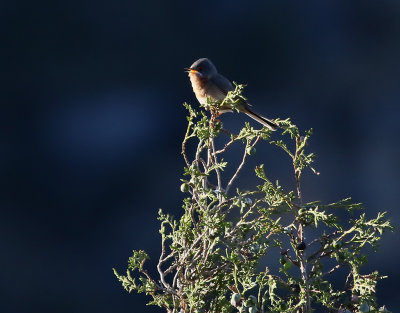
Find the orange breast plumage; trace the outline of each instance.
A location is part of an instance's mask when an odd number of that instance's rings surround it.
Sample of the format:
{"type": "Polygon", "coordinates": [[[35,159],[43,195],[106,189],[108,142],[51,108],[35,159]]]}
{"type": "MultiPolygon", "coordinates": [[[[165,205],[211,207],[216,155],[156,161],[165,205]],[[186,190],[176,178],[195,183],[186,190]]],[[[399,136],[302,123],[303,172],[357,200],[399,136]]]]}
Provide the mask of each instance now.
{"type": "Polygon", "coordinates": [[[207,79],[203,78],[198,75],[193,73],[189,73],[189,77],[192,85],[192,87],[197,99],[201,104],[205,104],[207,100],[207,95],[206,91],[207,79]]]}

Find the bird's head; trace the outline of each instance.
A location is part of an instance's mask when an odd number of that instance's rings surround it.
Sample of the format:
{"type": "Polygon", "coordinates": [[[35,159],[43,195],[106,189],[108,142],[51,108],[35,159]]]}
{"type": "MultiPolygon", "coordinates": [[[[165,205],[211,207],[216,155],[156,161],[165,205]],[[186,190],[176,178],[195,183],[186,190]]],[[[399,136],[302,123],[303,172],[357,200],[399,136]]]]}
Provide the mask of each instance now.
{"type": "Polygon", "coordinates": [[[203,78],[210,78],[217,73],[216,67],[214,65],[209,59],[205,58],[201,58],[194,62],[189,68],[185,68],[185,72],[186,71],[190,74],[198,75],[199,76],[203,78]]]}

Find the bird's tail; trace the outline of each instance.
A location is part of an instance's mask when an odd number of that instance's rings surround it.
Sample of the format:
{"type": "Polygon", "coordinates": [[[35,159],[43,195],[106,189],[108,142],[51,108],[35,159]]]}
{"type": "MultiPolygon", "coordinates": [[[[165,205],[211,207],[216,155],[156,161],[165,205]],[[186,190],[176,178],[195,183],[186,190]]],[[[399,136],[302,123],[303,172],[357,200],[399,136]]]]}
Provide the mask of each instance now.
{"type": "Polygon", "coordinates": [[[270,120],[264,117],[263,117],[252,111],[248,108],[244,108],[246,109],[242,111],[250,117],[257,121],[271,130],[274,131],[278,128],[278,125],[273,122],[270,120]]]}

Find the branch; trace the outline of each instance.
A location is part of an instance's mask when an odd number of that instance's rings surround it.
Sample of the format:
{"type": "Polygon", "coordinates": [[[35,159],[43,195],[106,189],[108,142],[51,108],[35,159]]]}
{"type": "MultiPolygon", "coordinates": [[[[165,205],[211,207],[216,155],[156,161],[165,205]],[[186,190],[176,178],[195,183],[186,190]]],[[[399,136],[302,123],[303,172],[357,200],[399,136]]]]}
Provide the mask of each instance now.
{"type": "Polygon", "coordinates": [[[248,154],[247,153],[247,148],[250,146],[250,147],[254,147],[260,139],[260,135],[258,135],[254,143],[251,145],[249,145],[249,141],[246,142],[246,147],[245,147],[243,155],[242,160],[236,171],[228,183],[228,184],[225,190],[226,194],[228,194],[230,188],[237,177],[239,173],[242,169],[244,165],[248,154]]]}

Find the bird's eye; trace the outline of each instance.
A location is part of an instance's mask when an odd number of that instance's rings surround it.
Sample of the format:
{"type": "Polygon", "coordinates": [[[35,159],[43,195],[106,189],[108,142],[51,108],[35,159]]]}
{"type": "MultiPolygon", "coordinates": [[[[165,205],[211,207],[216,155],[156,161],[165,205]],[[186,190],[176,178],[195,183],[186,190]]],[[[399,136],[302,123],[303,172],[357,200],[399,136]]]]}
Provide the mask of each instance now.
{"type": "Polygon", "coordinates": [[[197,71],[202,71],[202,67],[197,67],[197,71]]]}

